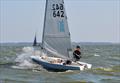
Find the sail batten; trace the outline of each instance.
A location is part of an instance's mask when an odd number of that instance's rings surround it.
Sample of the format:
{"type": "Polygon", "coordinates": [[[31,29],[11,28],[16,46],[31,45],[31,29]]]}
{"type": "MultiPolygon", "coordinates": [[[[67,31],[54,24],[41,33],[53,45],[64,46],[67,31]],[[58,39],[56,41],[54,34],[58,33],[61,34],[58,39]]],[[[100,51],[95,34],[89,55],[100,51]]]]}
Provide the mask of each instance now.
{"type": "Polygon", "coordinates": [[[52,48],[56,50],[59,54],[64,55],[66,57],[70,56],[69,55],[69,49],[71,49],[71,43],[70,34],[68,26],[68,23],[66,17],[67,17],[66,14],[64,5],[64,1],[62,0],[46,0],[45,16],[44,19],[43,35],[42,42],[43,48],[46,48],[47,46],[48,45],[52,48]],[[47,42],[47,45],[46,44],[47,42]]]}

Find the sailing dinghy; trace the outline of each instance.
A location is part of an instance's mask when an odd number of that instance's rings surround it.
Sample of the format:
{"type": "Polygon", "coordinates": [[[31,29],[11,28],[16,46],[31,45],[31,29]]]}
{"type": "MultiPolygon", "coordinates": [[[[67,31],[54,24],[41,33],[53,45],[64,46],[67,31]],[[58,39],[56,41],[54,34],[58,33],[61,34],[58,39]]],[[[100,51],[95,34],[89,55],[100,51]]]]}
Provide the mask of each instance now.
{"type": "Polygon", "coordinates": [[[68,26],[67,18],[64,5],[64,0],[46,0],[46,6],[45,11],[44,24],[43,31],[42,44],[41,55],[39,56],[31,56],[31,59],[36,63],[40,65],[44,68],[48,70],[57,71],[75,70],[79,70],[90,69],[92,65],[90,64],[78,61],[76,62],[72,61],[72,54],[69,54],[72,52],[72,48],[71,43],[70,34],[68,26]]]}

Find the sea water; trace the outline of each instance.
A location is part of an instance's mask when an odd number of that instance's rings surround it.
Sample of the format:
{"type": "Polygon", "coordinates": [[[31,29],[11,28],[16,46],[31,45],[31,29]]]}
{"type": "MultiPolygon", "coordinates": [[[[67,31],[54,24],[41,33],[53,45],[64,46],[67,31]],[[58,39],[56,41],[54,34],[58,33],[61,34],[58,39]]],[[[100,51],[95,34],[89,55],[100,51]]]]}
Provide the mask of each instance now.
{"type": "MultiPolygon", "coordinates": [[[[16,43],[18,44],[14,44],[10,43],[12,44],[0,44],[0,83],[120,83],[120,44],[106,44],[102,43],[96,44],[97,43],[87,44],[80,44],[82,53],[82,57],[81,61],[86,62],[92,64],[92,69],[87,70],[83,71],[75,71],[57,72],[49,72],[41,67],[40,65],[37,65],[31,61],[29,57],[32,55],[34,55],[34,49],[31,45],[27,44],[22,44],[16,43]]],[[[38,56],[40,53],[40,51],[38,47],[38,51],[36,53],[38,56]]]]}

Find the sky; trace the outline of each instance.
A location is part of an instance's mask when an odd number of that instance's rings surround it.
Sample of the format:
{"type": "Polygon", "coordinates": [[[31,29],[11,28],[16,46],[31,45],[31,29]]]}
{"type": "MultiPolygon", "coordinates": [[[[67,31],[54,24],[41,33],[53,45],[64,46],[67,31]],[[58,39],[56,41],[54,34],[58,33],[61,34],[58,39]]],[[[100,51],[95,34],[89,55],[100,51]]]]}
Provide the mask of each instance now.
{"type": "MultiPolygon", "coordinates": [[[[71,41],[74,42],[107,42],[120,43],[120,0],[64,0],[65,4],[65,7],[68,19],[68,23],[71,35],[71,41]]],[[[45,4],[45,0],[0,0],[0,43],[13,42],[33,42],[34,36],[35,36],[35,32],[37,32],[37,38],[40,43],[42,39],[43,26],[44,18],[45,4]]]]}

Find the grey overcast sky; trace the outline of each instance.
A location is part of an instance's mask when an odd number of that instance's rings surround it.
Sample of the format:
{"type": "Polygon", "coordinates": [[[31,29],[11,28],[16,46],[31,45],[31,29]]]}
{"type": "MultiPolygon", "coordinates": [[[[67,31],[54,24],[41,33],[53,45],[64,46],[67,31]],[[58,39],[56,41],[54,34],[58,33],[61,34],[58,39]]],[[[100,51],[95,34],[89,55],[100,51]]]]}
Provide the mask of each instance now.
{"type": "MultiPolygon", "coordinates": [[[[120,43],[120,0],[63,0],[65,1],[65,5],[68,18],[68,22],[71,35],[71,40],[74,42],[109,42],[120,43]]],[[[43,27],[44,17],[45,4],[45,0],[0,0],[0,42],[32,42],[36,31],[37,31],[37,37],[39,42],[41,42],[42,36],[43,27]]]]}

